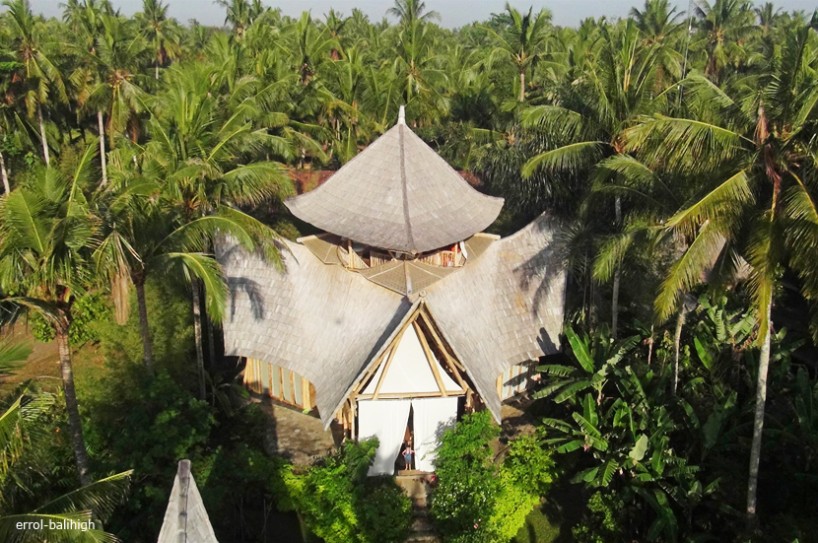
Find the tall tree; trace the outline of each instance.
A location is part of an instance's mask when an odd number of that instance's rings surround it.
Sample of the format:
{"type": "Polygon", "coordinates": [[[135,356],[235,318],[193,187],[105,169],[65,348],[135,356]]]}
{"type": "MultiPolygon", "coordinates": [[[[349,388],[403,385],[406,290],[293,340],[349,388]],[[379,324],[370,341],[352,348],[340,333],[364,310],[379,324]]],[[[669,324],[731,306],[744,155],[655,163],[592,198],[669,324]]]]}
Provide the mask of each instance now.
{"type": "Polygon", "coordinates": [[[740,62],[745,54],[743,47],[750,36],[757,31],[752,5],[749,0],[714,0],[712,4],[706,0],[699,0],[695,9],[695,13],[698,18],[698,26],[704,34],[707,62],[705,72],[712,80],[718,83],[722,77],[722,72],[727,64],[740,62]]]}
{"type": "MultiPolygon", "coordinates": [[[[207,74],[215,68],[204,64],[168,71],[168,88],[157,96],[152,105],[152,114],[147,124],[148,142],[144,148],[146,164],[143,168],[146,179],[161,184],[162,194],[177,225],[195,223],[204,217],[215,217],[227,214],[231,219],[231,227],[226,220],[220,224],[223,233],[254,240],[266,248],[271,259],[276,255],[269,241],[275,235],[270,229],[237,208],[243,205],[258,205],[270,198],[280,198],[292,193],[292,183],[278,163],[261,160],[245,163],[241,161],[245,153],[259,150],[274,154],[288,151],[286,141],[255,128],[248,119],[258,118],[265,101],[257,99],[258,93],[236,92],[226,100],[209,92],[211,78],[207,74]]],[[[179,257],[184,261],[186,273],[192,284],[192,303],[201,395],[204,396],[204,352],[202,340],[201,279],[204,283],[208,311],[213,319],[219,318],[224,302],[224,289],[215,259],[197,260],[179,257]]],[[[191,229],[197,236],[191,235],[190,240],[199,240],[200,252],[208,252],[212,231],[191,229]]]]}
{"type": "Polygon", "coordinates": [[[181,54],[181,32],[174,19],[170,19],[167,15],[168,5],[160,0],[143,0],[143,11],[135,15],[136,20],[142,35],[151,45],[153,51],[154,75],[155,79],[159,80],[159,69],[181,54]]]}
{"type": "Polygon", "coordinates": [[[247,29],[265,10],[260,0],[216,0],[216,4],[226,9],[225,23],[230,23],[233,28],[234,35],[238,41],[242,40],[247,29]]]}
{"type": "Polygon", "coordinates": [[[816,304],[818,293],[818,210],[818,180],[815,175],[817,163],[811,149],[818,112],[818,83],[815,70],[818,65],[818,42],[815,31],[804,25],[789,34],[781,47],[770,51],[760,74],[746,77],[727,93],[700,75],[692,75],[686,83],[694,115],[688,118],[649,117],[627,132],[627,149],[640,151],[650,164],[704,180],[698,195],[666,222],[667,228],[691,241],[685,253],[671,268],[655,302],[659,317],[666,318],[677,307],[681,296],[700,281],[716,253],[721,253],[722,268],[729,271],[744,259],[750,265],[749,282],[758,323],[759,358],[752,444],[750,454],[746,514],[749,523],[756,521],[758,479],[767,390],[767,377],[771,354],[772,310],[783,267],[787,266],[799,275],[801,292],[812,303],[814,335],[818,330],[816,304]]]}
{"type": "Polygon", "coordinates": [[[31,182],[14,190],[0,201],[0,290],[9,295],[9,299],[41,314],[49,322],[55,333],[59,349],[60,366],[71,440],[80,481],[84,485],[91,483],[88,460],[74,383],[72,358],[68,335],[73,322],[72,307],[78,295],[86,291],[95,282],[90,260],[91,254],[97,243],[98,218],[91,212],[85,193],[89,186],[89,177],[95,149],[91,145],[82,156],[71,178],[67,178],[53,168],[46,168],[40,171],[31,182]]]}
{"type": "Polygon", "coordinates": [[[415,25],[417,23],[427,22],[433,20],[439,20],[439,13],[435,11],[427,10],[424,0],[394,0],[394,5],[387,10],[387,14],[392,15],[398,18],[402,26],[407,27],[415,25]]]}
{"type": "Polygon", "coordinates": [[[498,51],[513,62],[516,69],[519,88],[517,100],[524,103],[526,95],[526,74],[530,72],[537,60],[543,57],[547,51],[548,35],[546,31],[550,25],[551,14],[548,10],[544,9],[534,14],[531,7],[525,15],[512,7],[507,1],[505,8],[508,15],[509,24],[500,32],[491,31],[498,44],[498,51]]]}
{"type": "Polygon", "coordinates": [[[32,118],[36,117],[39,129],[44,162],[50,165],[50,154],[45,125],[44,108],[56,101],[67,102],[67,95],[61,68],[50,53],[47,41],[49,37],[44,32],[39,20],[33,15],[28,0],[4,0],[3,5],[8,8],[7,18],[17,61],[22,65],[21,76],[24,80],[25,92],[24,99],[28,115],[32,118]]]}
{"type": "MultiPolygon", "coordinates": [[[[623,133],[642,114],[663,110],[665,102],[664,95],[654,95],[654,86],[657,73],[656,48],[644,46],[638,29],[633,21],[628,21],[618,29],[602,28],[599,49],[586,63],[587,75],[579,85],[569,84],[562,89],[560,105],[549,105],[532,108],[524,114],[524,125],[541,127],[550,135],[552,148],[533,157],[523,166],[523,175],[530,179],[538,169],[575,175],[597,175],[600,182],[607,183],[611,170],[597,167],[610,157],[626,155],[623,133]]],[[[616,337],[618,321],[620,275],[618,269],[614,274],[612,289],[611,334],[616,337]]],[[[618,194],[614,199],[613,230],[620,230],[623,220],[622,199],[618,194]]],[[[597,207],[593,207],[587,220],[597,224],[601,217],[597,207]]],[[[610,232],[610,222],[602,226],[603,231],[610,232]]]]}
{"type": "Polygon", "coordinates": [[[72,17],[80,23],[80,32],[89,27],[92,34],[77,51],[82,63],[69,77],[76,94],[76,99],[80,112],[91,112],[96,114],[102,172],[102,187],[108,183],[107,167],[106,132],[113,145],[113,136],[117,136],[128,128],[137,133],[135,114],[141,109],[142,98],[139,86],[134,84],[139,72],[141,60],[146,48],[141,38],[133,33],[128,23],[111,12],[98,12],[87,6],[72,17]]]}

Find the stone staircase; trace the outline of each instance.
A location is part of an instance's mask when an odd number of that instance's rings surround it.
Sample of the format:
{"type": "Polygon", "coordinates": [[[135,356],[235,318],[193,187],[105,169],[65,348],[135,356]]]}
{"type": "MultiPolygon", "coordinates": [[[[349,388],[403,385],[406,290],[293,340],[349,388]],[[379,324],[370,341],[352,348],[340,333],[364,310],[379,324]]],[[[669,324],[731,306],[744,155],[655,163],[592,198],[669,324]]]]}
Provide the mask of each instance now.
{"type": "Polygon", "coordinates": [[[405,543],[440,543],[441,539],[436,532],[429,516],[426,497],[426,485],[424,481],[425,473],[402,472],[395,479],[398,485],[412,501],[412,521],[409,535],[405,543]]]}
{"type": "Polygon", "coordinates": [[[413,517],[409,535],[405,541],[408,543],[440,543],[441,541],[436,532],[429,516],[428,510],[425,505],[420,507],[413,504],[413,517]]]}

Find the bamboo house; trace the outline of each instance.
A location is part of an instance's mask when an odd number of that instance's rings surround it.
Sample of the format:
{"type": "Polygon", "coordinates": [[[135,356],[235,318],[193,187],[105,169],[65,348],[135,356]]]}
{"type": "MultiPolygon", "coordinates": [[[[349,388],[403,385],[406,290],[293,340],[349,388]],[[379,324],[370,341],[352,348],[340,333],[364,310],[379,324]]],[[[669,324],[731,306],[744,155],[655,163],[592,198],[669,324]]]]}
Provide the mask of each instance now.
{"type": "Polygon", "coordinates": [[[252,390],[304,410],[316,409],[326,429],[335,421],[352,440],[376,436],[381,444],[371,474],[393,473],[396,457],[411,428],[417,470],[432,471],[440,432],[464,412],[487,408],[499,422],[502,403],[530,387],[533,365],[541,356],[557,351],[563,318],[565,273],[556,255],[555,224],[544,215],[507,239],[484,233],[500,213],[504,200],[477,192],[405,124],[402,107],[399,122],[314,190],[285,202],[294,215],[321,230],[321,234],[283,242],[281,268],[229,241],[216,248],[229,285],[229,299],[223,324],[226,354],[247,358],[244,382],[252,390]]]}

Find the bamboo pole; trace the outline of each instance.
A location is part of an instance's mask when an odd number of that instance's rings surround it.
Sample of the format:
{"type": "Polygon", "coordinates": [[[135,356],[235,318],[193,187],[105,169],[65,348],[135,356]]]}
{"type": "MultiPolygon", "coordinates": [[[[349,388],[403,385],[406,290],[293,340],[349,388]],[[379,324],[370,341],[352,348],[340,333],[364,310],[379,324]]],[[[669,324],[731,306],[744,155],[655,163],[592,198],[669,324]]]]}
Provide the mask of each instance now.
{"type": "MultiPolygon", "coordinates": [[[[356,397],[360,400],[377,399],[399,399],[422,398],[429,398],[440,397],[442,396],[440,392],[415,392],[411,393],[380,393],[376,399],[375,394],[361,394],[356,397]]],[[[448,395],[453,397],[466,395],[466,391],[449,391],[448,395]]]]}
{"type": "Polygon", "coordinates": [[[437,368],[436,359],[429,346],[424,334],[420,328],[419,324],[416,322],[412,324],[419,339],[427,360],[441,394],[443,397],[447,397],[448,395],[440,373],[437,368]]]}

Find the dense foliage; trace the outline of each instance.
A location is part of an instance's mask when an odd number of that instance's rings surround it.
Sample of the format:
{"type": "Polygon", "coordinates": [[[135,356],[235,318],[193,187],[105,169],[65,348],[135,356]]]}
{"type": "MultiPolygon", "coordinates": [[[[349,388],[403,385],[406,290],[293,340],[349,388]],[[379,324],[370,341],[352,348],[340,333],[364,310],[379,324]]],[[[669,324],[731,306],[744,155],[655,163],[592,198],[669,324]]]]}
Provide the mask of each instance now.
{"type": "Polygon", "coordinates": [[[666,0],[648,0],[621,20],[587,19],[573,29],[553,25],[548,11],[512,9],[455,30],[439,26],[431,2],[396,0],[386,19],[372,22],[361,10],[289,17],[254,0],[220,0],[226,15],[224,29],[178,23],[161,0],[144,0],[141,12],[126,18],[105,0],[69,0],[60,19],[39,17],[27,0],[5,0],[0,22],[0,293],[3,318],[27,310],[37,336],[58,342],[65,411],[44,426],[65,429],[48,450],[54,489],[40,479],[36,491],[54,497],[75,477],[83,483],[134,468],[132,499],[111,519],[110,529],[129,541],[154,540],[177,459],[189,456],[220,538],[263,542],[276,508],[296,510],[307,528],[327,540],[400,540],[407,521],[406,503],[388,483],[360,480],[368,448],[352,446],[303,472],[282,464],[263,450],[264,419],[237,391],[234,367],[220,358],[218,328],[227,289],[211,250],[216,236],[225,233],[276,262],[275,236],[299,234],[281,204],[305,170],[336,169],[391,126],[405,103],[409,125],[456,168],[474,173],[482,189],[507,200],[494,232],[507,234],[545,211],[562,220],[568,271],[566,357],[542,361],[540,398],[529,408],[538,418],[535,437],[516,439],[496,462],[489,445],[497,431],[481,414],[448,435],[433,509],[440,531],[449,539],[507,541],[532,513],[552,514],[556,504],[538,505],[556,472],[553,489],[579,488],[579,515],[562,518],[561,536],[587,541],[724,539],[809,540],[818,501],[818,372],[815,343],[818,338],[818,16],[743,0],[697,1],[686,14],[666,0]],[[97,342],[106,364],[95,382],[74,384],[72,347],[97,342]]]}
{"type": "Polygon", "coordinates": [[[436,472],[440,481],[431,494],[431,514],[445,540],[455,542],[507,541],[517,534],[531,510],[539,504],[555,475],[555,466],[550,454],[544,447],[540,436],[524,435],[510,442],[503,456],[496,459],[492,445],[500,430],[493,421],[489,412],[485,411],[465,416],[455,427],[444,431],[436,463],[436,472]]]}
{"type": "Polygon", "coordinates": [[[391,477],[367,477],[367,471],[374,458],[378,445],[377,438],[358,443],[348,442],[336,453],[323,458],[321,462],[304,470],[285,464],[280,464],[280,483],[281,508],[298,512],[310,531],[328,543],[373,543],[377,542],[402,543],[407,535],[410,521],[411,501],[396,484],[391,477]]]}

